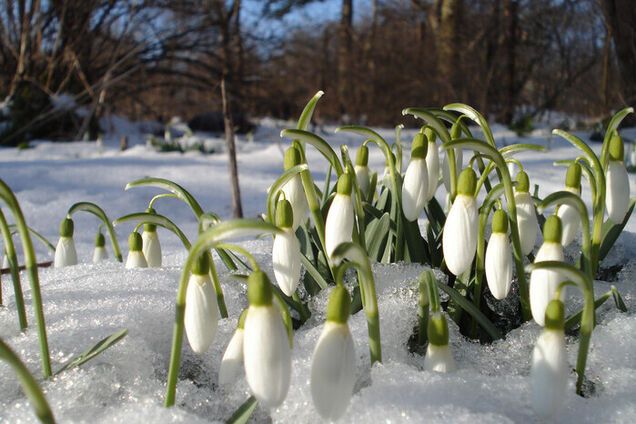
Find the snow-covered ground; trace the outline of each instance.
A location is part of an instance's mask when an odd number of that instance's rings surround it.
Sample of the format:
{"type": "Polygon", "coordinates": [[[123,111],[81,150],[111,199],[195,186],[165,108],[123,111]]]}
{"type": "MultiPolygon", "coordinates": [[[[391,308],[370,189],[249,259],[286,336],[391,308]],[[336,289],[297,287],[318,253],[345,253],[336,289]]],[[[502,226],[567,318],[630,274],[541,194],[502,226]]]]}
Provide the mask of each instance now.
{"type": "MultiPolygon", "coordinates": [[[[246,305],[245,285],[227,274],[220,275],[231,319],[220,321],[218,334],[209,352],[197,357],[185,343],[176,408],[162,408],[170,347],[177,281],[186,252],[177,238],[160,229],[165,268],[125,271],[120,263],[88,264],[98,223],[92,215],[75,214],[75,235],[81,266],[40,271],[53,369],[105,336],[125,326],[130,332],[122,342],[79,369],[71,370],[41,384],[59,422],[206,422],[226,420],[250,394],[243,379],[231,387],[217,387],[219,361],[235,327],[237,316],[246,305]]],[[[452,375],[440,375],[422,371],[423,358],[409,353],[405,345],[417,321],[415,279],[423,268],[413,265],[374,265],[378,290],[384,363],[370,370],[364,316],[360,313],[349,320],[356,343],[358,383],[350,407],[342,422],[536,422],[529,401],[529,370],[532,347],[541,330],[530,322],[508,334],[507,339],[485,346],[464,339],[451,321],[451,344],[460,370],[452,375]]],[[[122,191],[127,182],[146,176],[161,176],[183,185],[199,200],[203,208],[230,217],[230,192],[226,154],[158,153],[146,147],[143,136],[133,131],[130,137],[131,148],[121,153],[118,149],[120,132],[106,137],[102,148],[91,142],[60,143],[38,142],[30,150],[0,149],[0,176],[17,194],[28,223],[55,243],[59,224],[73,202],[90,201],[102,206],[111,219],[133,212],[143,211],[157,190],[148,187],[122,191]]],[[[602,310],[592,343],[586,376],[595,383],[596,394],[587,400],[574,395],[574,372],[570,379],[571,386],[559,422],[636,422],[636,315],[619,313],[608,303],[602,310]]],[[[283,150],[288,143],[277,136],[285,124],[265,119],[254,133],[254,142],[239,141],[240,182],[245,216],[254,217],[265,211],[266,189],[281,173],[283,150]]],[[[320,422],[312,405],[309,384],[310,357],[321,330],[328,293],[321,293],[311,302],[312,319],[296,332],[294,341],[292,383],[287,399],[280,408],[269,412],[275,422],[320,422]]],[[[503,127],[494,126],[495,137],[500,143],[534,142],[550,147],[546,153],[519,153],[533,184],[539,184],[541,197],[563,187],[565,168],[551,166],[554,160],[576,157],[577,152],[564,141],[550,136],[548,130],[538,130],[522,140],[503,127]]],[[[35,374],[39,375],[39,350],[34,326],[23,335],[18,329],[11,285],[4,277],[5,307],[0,308],[0,336],[9,343],[35,374]]],[[[632,218],[608,262],[626,264],[614,282],[630,308],[636,296],[636,219],[632,218]]],[[[10,369],[3,363],[0,367],[0,422],[33,422],[35,418],[10,369]]],[[[174,199],[159,200],[156,209],[177,223],[193,241],[196,233],[196,219],[185,205],[174,199]]],[[[271,272],[270,240],[245,242],[267,272],[271,272]]],[[[363,139],[351,135],[335,134],[329,126],[321,135],[334,145],[348,143],[352,154],[363,139]]],[[[328,167],[322,157],[310,147],[307,158],[317,181],[323,181],[328,167]]],[[[385,162],[378,149],[371,147],[369,166],[381,173],[385,162]]],[[[574,365],[578,345],[575,339],[568,339],[569,364],[574,365]]],[[[123,250],[131,225],[122,225],[118,230],[123,250]]],[[[52,256],[36,242],[39,262],[52,256]]],[[[570,311],[580,305],[580,297],[571,290],[570,311]]],[[[267,422],[268,412],[257,408],[255,419],[267,422]]],[[[29,323],[35,323],[30,308],[30,289],[26,289],[29,323]]],[[[609,282],[596,283],[597,294],[609,290],[609,282]]],[[[404,131],[403,138],[408,146],[413,131],[404,131]]],[[[394,131],[386,128],[381,134],[393,140],[394,131]]],[[[636,177],[630,174],[632,193],[636,191],[636,177]]],[[[589,190],[584,190],[584,199],[589,203],[589,190]]],[[[577,245],[568,250],[573,255],[577,245]]]]}

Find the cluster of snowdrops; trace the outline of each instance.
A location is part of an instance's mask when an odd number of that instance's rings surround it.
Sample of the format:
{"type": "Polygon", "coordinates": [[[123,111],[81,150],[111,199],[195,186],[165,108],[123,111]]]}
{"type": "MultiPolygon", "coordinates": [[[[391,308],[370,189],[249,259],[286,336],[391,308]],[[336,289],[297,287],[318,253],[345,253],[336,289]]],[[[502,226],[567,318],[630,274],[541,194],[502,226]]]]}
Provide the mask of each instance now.
{"type": "MultiPolygon", "coordinates": [[[[498,148],[485,119],[468,105],[452,104],[440,109],[408,108],[403,112],[424,122],[410,144],[410,157],[404,171],[400,126],[392,145],[371,129],[355,126],[340,127],[339,131],[357,133],[366,139],[357,151],[355,163],[350,159],[347,146],[341,146],[340,158],[327,141],[306,130],[321,92],[306,105],[296,128],[282,131],[281,136],[293,141],[284,154],[284,172],[270,188],[264,218],[221,221],[214,213],[205,213],[197,201],[183,187],[162,178],[147,178],[130,183],[127,187],[152,186],[167,191],[152,198],[147,211],[123,216],[115,222],[138,221],[130,237],[126,268],[161,267],[162,256],[157,226],[175,232],[189,252],[180,280],[165,405],[174,405],[184,333],[193,352],[203,355],[214,341],[219,320],[228,316],[212,252],[239,278],[246,281],[248,307],[241,313],[236,330],[225,351],[218,374],[220,385],[228,385],[245,376],[252,395],[237,411],[233,419],[246,419],[257,404],[273,409],[284,402],[290,385],[293,332],[312,315],[307,301],[320,290],[331,289],[322,333],[313,351],[310,386],[315,409],[324,419],[337,420],[346,412],[356,383],[355,344],[347,324],[350,315],[362,310],[366,316],[371,364],[382,359],[379,318],[372,262],[414,262],[428,266],[419,279],[417,345],[425,352],[424,369],[434,372],[452,372],[457,368],[449,345],[448,318],[453,319],[465,336],[487,342],[501,338],[511,329],[493,321],[485,296],[500,300],[514,295],[518,325],[531,319],[544,328],[532,354],[532,406],[540,417],[557,414],[568,386],[569,367],[565,346],[565,330],[579,326],[579,350],[576,363],[577,393],[584,395],[585,365],[597,307],[611,297],[622,310],[626,307],[616,289],[600,298],[594,298],[593,283],[601,261],[613,245],[632,212],[623,143],[616,129],[631,109],[620,111],[609,123],[600,156],[579,138],[560,130],[554,131],[582,151],[579,157],[557,163],[564,166],[564,189],[540,199],[520,161],[513,157],[518,151],[542,151],[541,145],[519,144],[498,148]],[[164,197],[175,197],[190,205],[201,227],[197,241],[192,245],[174,222],[154,211],[155,203],[164,197]],[[229,240],[273,234],[273,282],[247,250],[229,240]],[[313,146],[330,164],[322,190],[314,180],[304,153],[313,146]],[[568,286],[578,287],[584,295],[583,309],[566,318],[565,291],[568,286]],[[369,147],[378,146],[387,160],[382,176],[368,166],[369,147]],[[580,258],[574,263],[565,262],[563,248],[580,238],[580,258]],[[590,188],[592,204],[591,214],[581,197],[583,176],[590,188]],[[479,126],[484,139],[475,138],[467,124],[470,120],[479,126]],[[435,197],[442,184],[447,192],[443,207],[435,197]],[[535,249],[542,225],[543,243],[535,249]]],[[[74,205],[62,222],[53,265],[57,267],[77,264],[71,212],[83,209],[102,217],[121,261],[111,224],[96,204],[74,205]]],[[[92,261],[106,260],[105,238],[99,231],[92,261]]]]}

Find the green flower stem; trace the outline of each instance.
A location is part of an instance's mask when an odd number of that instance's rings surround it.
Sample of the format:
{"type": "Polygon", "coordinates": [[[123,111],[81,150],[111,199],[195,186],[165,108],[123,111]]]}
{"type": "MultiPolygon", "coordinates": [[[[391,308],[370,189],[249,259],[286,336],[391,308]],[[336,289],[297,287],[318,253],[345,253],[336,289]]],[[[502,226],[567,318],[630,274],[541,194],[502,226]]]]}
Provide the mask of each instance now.
{"type": "Polygon", "coordinates": [[[25,331],[28,325],[24,303],[24,299],[20,279],[18,261],[13,241],[5,216],[0,208],[0,229],[2,233],[4,244],[4,249],[8,259],[11,276],[13,283],[15,301],[19,324],[21,331],[25,331]]]}
{"type": "Polygon", "coordinates": [[[379,312],[377,302],[377,297],[374,279],[369,260],[365,250],[358,245],[350,242],[340,244],[336,249],[333,256],[335,260],[348,259],[359,272],[358,276],[363,306],[367,321],[371,365],[376,362],[382,362],[380,327],[379,312]]]}
{"type": "Polygon", "coordinates": [[[110,237],[113,251],[116,258],[119,262],[123,262],[123,257],[121,253],[116,234],[110,220],[104,211],[96,204],[89,202],[78,202],[71,206],[66,214],[70,218],[75,212],[84,211],[92,214],[99,218],[107,229],[110,237]]]}
{"type": "Polygon", "coordinates": [[[130,182],[126,185],[125,190],[129,190],[130,188],[141,187],[157,187],[172,193],[175,197],[184,202],[189,206],[197,219],[203,214],[203,210],[195,198],[184,188],[178,184],[166,179],[151,177],[147,177],[130,182]]]}
{"type": "Polygon", "coordinates": [[[47,378],[52,375],[50,360],[50,356],[41,293],[37,268],[37,261],[34,252],[32,241],[29,234],[28,228],[19,204],[14,194],[4,181],[0,180],[0,196],[7,204],[11,210],[17,227],[19,232],[23,248],[26,269],[30,279],[33,305],[35,318],[37,323],[41,357],[41,364],[44,377],[47,378]]]}
{"type": "Polygon", "coordinates": [[[36,380],[25,365],[7,344],[0,338],[0,358],[12,367],[16,374],[24,392],[32,405],[36,415],[41,422],[47,424],[54,424],[55,420],[49,405],[39,385],[36,380]]]}
{"type": "Polygon", "coordinates": [[[418,284],[419,297],[418,302],[418,322],[419,326],[418,335],[418,345],[423,346],[428,341],[427,332],[429,312],[429,301],[428,290],[427,285],[424,280],[420,278],[418,284]]]}
{"type": "Polygon", "coordinates": [[[459,139],[444,145],[444,149],[455,148],[473,149],[483,154],[491,159],[500,171],[502,185],[503,183],[510,224],[510,231],[513,248],[513,252],[520,291],[520,298],[522,317],[524,321],[529,320],[531,316],[529,298],[529,292],[524,269],[519,232],[517,221],[517,212],[515,199],[513,189],[514,186],[504,159],[500,152],[496,149],[481,141],[473,139],[459,139]]]}
{"type": "Polygon", "coordinates": [[[190,250],[182,271],[179,283],[175,308],[175,319],[165,401],[164,406],[169,407],[174,406],[176,394],[176,387],[179,371],[184,329],[184,319],[187,288],[192,267],[199,256],[223,241],[232,238],[237,238],[267,233],[279,234],[280,230],[271,224],[258,220],[237,219],[221,222],[213,227],[201,233],[197,241],[190,250]]]}
{"type": "Polygon", "coordinates": [[[400,124],[395,127],[395,132],[396,162],[396,166],[397,172],[401,174],[403,167],[403,149],[401,141],[401,133],[404,127],[404,124],[400,124]]]}
{"type": "Polygon", "coordinates": [[[174,198],[178,199],[177,195],[173,193],[162,193],[157,195],[156,195],[149,201],[148,208],[153,209],[155,208],[155,203],[159,200],[165,198],[174,198]]]}
{"type": "Polygon", "coordinates": [[[592,280],[584,273],[573,266],[559,261],[543,261],[532,264],[527,267],[528,272],[541,269],[546,270],[551,270],[559,273],[565,279],[574,282],[582,292],[584,297],[584,306],[581,316],[579,348],[577,357],[576,370],[577,374],[576,393],[583,396],[582,389],[586,364],[594,324],[595,307],[593,285],[592,280]]]}
{"type": "Polygon", "coordinates": [[[191,244],[187,237],[178,226],[166,217],[160,214],[143,212],[134,213],[123,216],[113,221],[113,226],[117,226],[122,223],[130,221],[138,221],[137,226],[148,224],[153,224],[166,229],[174,233],[180,240],[186,249],[190,250],[191,244]]]}
{"type": "Polygon", "coordinates": [[[589,220],[587,208],[579,196],[569,191],[558,191],[547,196],[538,206],[539,213],[543,213],[543,211],[551,206],[556,205],[566,204],[573,207],[577,210],[582,226],[582,234],[583,240],[582,247],[581,262],[583,270],[589,278],[593,280],[592,268],[590,263],[592,250],[592,246],[590,237],[589,220]]]}

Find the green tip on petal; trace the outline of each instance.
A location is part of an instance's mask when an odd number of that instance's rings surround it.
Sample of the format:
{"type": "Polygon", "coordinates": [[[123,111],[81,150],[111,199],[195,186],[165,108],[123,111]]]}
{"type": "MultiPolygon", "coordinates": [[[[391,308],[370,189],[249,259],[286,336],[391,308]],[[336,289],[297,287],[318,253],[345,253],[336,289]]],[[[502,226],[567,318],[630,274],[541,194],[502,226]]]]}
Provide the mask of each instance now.
{"type": "Polygon", "coordinates": [[[473,197],[476,187],[477,180],[476,175],[473,169],[469,167],[464,169],[460,174],[458,179],[458,183],[457,192],[460,194],[467,195],[473,197]]]}
{"type": "Polygon", "coordinates": [[[449,339],[448,325],[445,316],[441,313],[435,313],[430,316],[428,323],[427,330],[428,339],[430,343],[436,346],[444,346],[448,345],[449,339]]]}
{"type": "Polygon", "coordinates": [[[558,299],[553,299],[555,300],[551,300],[546,308],[545,315],[545,328],[552,330],[564,330],[565,313],[565,309],[564,305],[562,301],[558,299]]]}
{"type": "Polygon", "coordinates": [[[245,309],[244,309],[239,317],[238,322],[237,328],[240,329],[244,329],[244,326],[245,322],[248,312],[249,309],[247,308],[245,309]]]}
{"type": "Polygon", "coordinates": [[[351,195],[352,187],[352,178],[350,174],[348,173],[344,173],[339,177],[337,185],[337,193],[349,196],[351,195]]]}
{"type": "Polygon", "coordinates": [[[411,158],[414,159],[414,158],[423,159],[426,157],[428,145],[428,141],[423,133],[417,133],[414,137],[411,147],[411,158]]]}
{"type": "Polygon", "coordinates": [[[349,294],[346,288],[342,285],[338,285],[333,290],[330,295],[327,307],[327,313],[326,317],[327,321],[336,322],[336,323],[345,324],[349,318],[350,312],[350,303],[351,303],[349,294]]]}
{"type": "Polygon", "coordinates": [[[500,209],[495,212],[493,216],[492,227],[492,233],[502,233],[506,234],[508,230],[508,226],[509,224],[508,220],[508,216],[506,212],[500,209]]]}
{"type": "Polygon", "coordinates": [[[301,163],[301,156],[299,150],[294,146],[290,146],[285,153],[284,158],[284,169],[287,170],[293,168],[301,163]]]}
{"type": "Polygon", "coordinates": [[[424,131],[424,135],[425,135],[429,143],[435,143],[436,139],[436,134],[431,128],[427,127],[424,131]]]}
{"type": "Polygon", "coordinates": [[[566,187],[574,189],[578,191],[580,189],[581,181],[581,177],[582,171],[581,166],[578,162],[574,162],[568,167],[566,175],[566,187]]]}
{"type": "Polygon", "coordinates": [[[615,130],[612,136],[609,143],[609,154],[610,160],[623,162],[624,158],[624,146],[623,142],[621,138],[615,130]]]}
{"type": "Polygon", "coordinates": [[[526,172],[522,170],[517,173],[516,180],[517,184],[516,189],[517,192],[521,193],[521,192],[525,193],[529,192],[530,183],[529,182],[529,178],[526,172]]]}
{"type": "Polygon", "coordinates": [[[105,239],[104,235],[100,232],[98,232],[96,236],[95,243],[95,247],[104,247],[105,245],[105,239]]]}
{"type": "Polygon", "coordinates": [[[134,231],[129,235],[128,242],[130,251],[141,251],[142,249],[143,244],[141,235],[138,232],[134,231]]]}
{"type": "Polygon", "coordinates": [[[66,218],[61,221],[60,228],[60,236],[63,237],[73,237],[74,231],[74,223],[72,219],[70,218],[66,218]]]}
{"type": "Polygon", "coordinates": [[[247,295],[250,306],[271,306],[273,295],[270,281],[266,274],[262,271],[258,270],[253,272],[248,278],[248,284],[247,295]]]}
{"type": "Polygon", "coordinates": [[[369,151],[367,146],[363,144],[364,145],[361,145],[357,151],[356,158],[356,165],[361,166],[366,166],[368,165],[368,161],[369,151]]]}
{"type": "Polygon", "coordinates": [[[198,275],[208,275],[210,268],[210,261],[208,253],[202,253],[195,261],[192,269],[192,273],[198,275]]]}
{"type": "Polygon", "coordinates": [[[561,242],[562,236],[562,223],[560,218],[556,215],[552,215],[547,218],[543,228],[543,234],[545,242],[561,242]]]}
{"type": "Polygon", "coordinates": [[[293,221],[293,210],[290,202],[285,199],[281,199],[278,203],[276,210],[276,225],[281,228],[291,228],[293,221]]]}

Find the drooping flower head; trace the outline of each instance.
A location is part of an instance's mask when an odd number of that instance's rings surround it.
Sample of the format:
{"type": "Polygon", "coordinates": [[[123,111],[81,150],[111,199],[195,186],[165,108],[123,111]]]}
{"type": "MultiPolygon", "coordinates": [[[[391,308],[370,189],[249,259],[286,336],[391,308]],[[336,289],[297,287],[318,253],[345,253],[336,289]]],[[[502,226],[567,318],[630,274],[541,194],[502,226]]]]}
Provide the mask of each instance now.
{"type": "Polygon", "coordinates": [[[107,259],[107,252],[105,248],[105,237],[99,230],[96,236],[94,252],[93,257],[93,263],[98,263],[107,259]]]}
{"type": "MultiPolygon", "coordinates": [[[[575,238],[581,227],[580,217],[578,211],[574,207],[567,204],[564,204],[559,206],[557,213],[562,222],[562,238],[561,243],[564,247],[569,245],[575,238]]],[[[577,162],[573,162],[568,168],[566,175],[566,190],[576,195],[580,195],[581,181],[581,165],[577,162]]]]}
{"type": "Polygon", "coordinates": [[[488,286],[493,296],[499,300],[503,299],[507,296],[511,286],[512,278],[512,253],[508,237],[508,216],[505,211],[499,209],[494,214],[492,222],[492,233],[489,239],[485,259],[485,269],[488,286]]]}
{"type": "Polygon", "coordinates": [[[609,146],[609,161],[606,173],[606,203],[607,213],[610,220],[615,223],[621,223],[625,217],[629,208],[630,193],[629,180],[628,174],[624,162],[624,146],[621,137],[615,132],[611,138],[609,146]]]}
{"type": "MultiPolygon", "coordinates": [[[[308,211],[308,206],[306,197],[300,175],[295,175],[283,186],[282,190],[285,194],[285,198],[290,202],[292,206],[294,219],[292,227],[294,230],[304,221],[308,211]]],[[[289,170],[295,166],[300,165],[302,160],[300,152],[297,147],[291,146],[286,150],[284,158],[284,169],[289,170]]]]}
{"type": "Polygon", "coordinates": [[[368,160],[369,152],[368,148],[366,144],[362,144],[357,151],[356,156],[356,160],[354,169],[356,176],[357,183],[363,195],[366,196],[368,193],[370,182],[370,173],[368,165],[368,160]]]}
{"type": "Polygon", "coordinates": [[[517,184],[515,188],[515,201],[517,212],[517,222],[522,254],[527,255],[533,250],[538,234],[538,221],[534,202],[529,192],[530,187],[529,178],[526,172],[522,170],[517,173],[516,180],[517,184]]]}
{"type": "MultiPolygon", "coordinates": [[[[162,263],[162,252],[160,243],[157,232],[157,225],[150,223],[146,223],[143,228],[144,228],[142,235],[143,248],[142,251],[149,267],[161,267],[162,263]]],[[[149,207],[146,212],[154,214],[155,210],[149,207]]]]}
{"type": "Polygon", "coordinates": [[[426,161],[428,174],[428,187],[426,201],[430,201],[434,196],[438,186],[440,169],[438,148],[436,144],[436,135],[434,131],[427,127],[424,133],[428,142],[426,157],[426,161]]]}
{"type": "Polygon", "coordinates": [[[449,337],[448,324],[446,318],[442,312],[433,312],[429,317],[427,329],[427,334],[429,342],[424,362],[424,369],[428,371],[433,371],[443,373],[454,372],[456,369],[456,364],[449,347],[449,337]]]}
{"type": "Polygon", "coordinates": [[[219,316],[218,306],[212,282],[209,275],[210,264],[209,254],[205,253],[198,257],[192,269],[192,273],[189,279],[186,294],[186,303],[184,319],[185,329],[188,340],[191,347],[194,352],[200,354],[205,353],[216,336],[218,324],[219,316]]]}
{"type": "Polygon", "coordinates": [[[143,243],[141,235],[138,232],[134,231],[129,235],[128,241],[129,247],[129,251],[125,267],[129,269],[134,268],[146,268],[148,265],[142,250],[143,247],[143,243]]]}
{"type": "Polygon", "coordinates": [[[339,244],[352,241],[352,235],[354,224],[354,214],[353,205],[351,197],[352,185],[351,175],[344,173],[338,178],[337,191],[329,209],[325,225],[325,241],[327,253],[330,258],[339,244]]]}
{"type": "Polygon", "coordinates": [[[272,260],[275,278],[278,285],[287,296],[292,296],[296,289],[299,283],[301,271],[300,245],[292,227],[293,221],[293,212],[292,207],[289,201],[284,199],[279,201],[276,211],[276,225],[282,230],[282,234],[276,235],[273,243],[272,260]]]}
{"type": "Polygon", "coordinates": [[[417,220],[425,205],[428,193],[428,170],[426,161],[428,142],[424,134],[420,132],[416,134],[413,140],[411,148],[411,158],[405,174],[402,189],[402,206],[404,215],[409,221],[413,221],[417,220]]]}
{"type": "Polygon", "coordinates": [[[219,385],[228,385],[235,382],[243,372],[244,367],[243,362],[244,336],[244,326],[247,315],[248,309],[245,309],[241,314],[239,318],[237,327],[226,349],[222,359],[219,371],[219,385]]]}
{"type": "Polygon", "coordinates": [[[76,250],[73,238],[74,230],[74,222],[70,217],[66,217],[60,224],[60,237],[55,251],[54,268],[76,265],[78,263],[76,250]]]}

